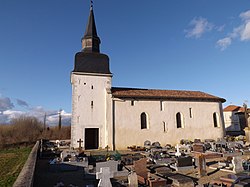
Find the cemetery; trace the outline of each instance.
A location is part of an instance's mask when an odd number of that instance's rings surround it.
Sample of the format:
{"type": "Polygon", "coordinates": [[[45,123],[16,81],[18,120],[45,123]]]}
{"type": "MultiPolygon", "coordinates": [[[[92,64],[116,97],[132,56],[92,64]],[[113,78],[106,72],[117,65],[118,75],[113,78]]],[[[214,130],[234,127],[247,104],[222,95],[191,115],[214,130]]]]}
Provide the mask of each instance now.
{"type": "Polygon", "coordinates": [[[190,186],[204,187],[209,186],[213,187],[220,186],[250,186],[250,180],[249,174],[250,170],[250,147],[245,141],[243,136],[239,136],[237,140],[231,140],[227,138],[215,140],[210,139],[202,141],[199,138],[192,141],[188,140],[182,140],[178,145],[160,145],[159,142],[152,142],[145,140],[145,147],[133,145],[126,150],[113,151],[108,148],[96,150],[83,150],[81,146],[81,140],[79,140],[79,147],[72,149],[68,143],[61,143],[59,140],[55,141],[40,141],[34,174],[34,179],[33,186],[89,186],[87,187],[103,186],[107,187],[112,186],[128,186],[132,187],[139,186],[159,187],[164,186],[171,186],[175,187],[190,186]],[[50,145],[49,149],[47,145],[50,145]]]}

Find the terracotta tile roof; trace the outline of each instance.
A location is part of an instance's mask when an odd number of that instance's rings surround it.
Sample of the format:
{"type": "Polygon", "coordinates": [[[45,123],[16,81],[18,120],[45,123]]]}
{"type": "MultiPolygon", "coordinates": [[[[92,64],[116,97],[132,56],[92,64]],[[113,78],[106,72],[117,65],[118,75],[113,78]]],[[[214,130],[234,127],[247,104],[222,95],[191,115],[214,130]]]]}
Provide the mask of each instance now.
{"type": "Polygon", "coordinates": [[[234,105],[230,105],[226,107],[226,109],[225,107],[223,111],[226,112],[230,111],[231,112],[235,111],[238,112],[244,112],[245,110],[243,107],[234,105]]]}
{"type": "Polygon", "coordinates": [[[162,90],[150,89],[130,88],[126,88],[112,87],[112,94],[114,97],[121,98],[137,98],[158,99],[177,100],[193,100],[216,101],[225,102],[226,100],[222,98],[211,95],[203,92],[198,91],[194,91],[174,90],[162,90]]]}

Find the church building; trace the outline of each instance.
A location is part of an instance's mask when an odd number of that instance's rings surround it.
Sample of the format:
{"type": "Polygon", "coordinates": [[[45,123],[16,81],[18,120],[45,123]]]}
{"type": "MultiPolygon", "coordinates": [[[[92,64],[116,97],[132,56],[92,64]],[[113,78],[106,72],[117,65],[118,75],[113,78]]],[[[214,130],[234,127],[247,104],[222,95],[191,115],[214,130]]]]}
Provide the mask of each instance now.
{"type": "Polygon", "coordinates": [[[182,139],[186,139],[193,140],[198,138],[202,140],[207,139],[215,139],[223,137],[225,132],[222,105],[225,99],[202,92],[198,91],[164,90],[133,88],[112,87],[112,74],[109,67],[109,56],[100,52],[100,45],[101,41],[97,34],[95,20],[92,5],[91,7],[87,25],[85,33],[82,39],[82,50],[75,55],[75,60],[74,69],[71,73],[72,95],[72,110],[71,133],[71,146],[75,148],[79,146],[79,141],[82,141],[83,149],[96,149],[108,147],[112,149],[125,149],[129,146],[135,145],[142,146],[146,140],[153,142],[159,141],[163,147],[168,144],[176,145],[182,139]]]}

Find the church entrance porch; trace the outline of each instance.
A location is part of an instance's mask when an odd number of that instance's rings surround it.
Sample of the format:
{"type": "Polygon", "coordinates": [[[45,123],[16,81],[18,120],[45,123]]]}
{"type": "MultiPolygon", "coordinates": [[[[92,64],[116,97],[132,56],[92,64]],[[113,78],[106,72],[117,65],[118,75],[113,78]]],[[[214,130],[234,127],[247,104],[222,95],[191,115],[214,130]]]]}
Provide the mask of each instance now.
{"type": "Polygon", "coordinates": [[[85,149],[98,149],[99,145],[99,128],[85,128],[85,149]]]}

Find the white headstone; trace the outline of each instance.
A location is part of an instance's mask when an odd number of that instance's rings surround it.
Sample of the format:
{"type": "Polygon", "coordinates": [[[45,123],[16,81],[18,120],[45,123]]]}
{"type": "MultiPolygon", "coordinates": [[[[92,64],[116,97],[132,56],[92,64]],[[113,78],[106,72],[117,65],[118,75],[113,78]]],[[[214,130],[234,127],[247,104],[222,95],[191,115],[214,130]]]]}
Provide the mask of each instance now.
{"type": "Polygon", "coordinates": [[[212,151],[214,151],[215,153],[216,149],[216,143],[212,142],[213,143],[210,143],[212,151]]]}
{"type": "Polygon", "coordinates": [[[111,172],[113,173],[118,171],[118,161],[110,160],[109,161],[103,162],[97,162],[96,165],[96,172],[99,172],[100,170],[100,168],[107,167],[111,168],[110,169],[110,173],[111,172]]]}
{"type": "Polygon", "coordinates": [[[60,140],[56,140],[56,144],[59,149],[60,147],[60,140]]]}
{"type": "Polygon", "coordinates": [[[136,172],[131,171],[133,172],[129,173],[128,178],[128,183],[129,185],[127,186],[132,187],[138,187],[138,180],[136,172]]]}
{"type": "Polygon", "coordinates": [[[110,172],[110,168],[108,167],[102,167],[101,169],[100,167],[100,172],[96,172],[96,179],[100,179],[98,185],[98,187],[112,187],[112,185],[110,179],[111,178],[113,178],[113,173],[110,172]]]}
{"type": "Polygon", "coordinates": [[[242,158],[237,156],[238,157],[233,157],[232,161],[233,167],[233,172],[235,173],[239,173],[243,171],[244,171],[243,165],[242,164],[242,160],[243,162],[242,158]]]}
{"type": "Polygon", "coordinates": [[[177,143],[176,147],[177,151],[176,150],[175,156],[180,157],[178,156],[182,156],[181,155],[179,148],[179,145],[177,143]]]}

